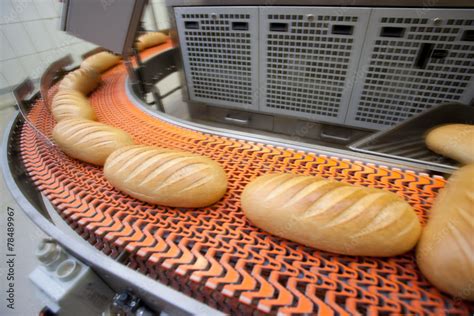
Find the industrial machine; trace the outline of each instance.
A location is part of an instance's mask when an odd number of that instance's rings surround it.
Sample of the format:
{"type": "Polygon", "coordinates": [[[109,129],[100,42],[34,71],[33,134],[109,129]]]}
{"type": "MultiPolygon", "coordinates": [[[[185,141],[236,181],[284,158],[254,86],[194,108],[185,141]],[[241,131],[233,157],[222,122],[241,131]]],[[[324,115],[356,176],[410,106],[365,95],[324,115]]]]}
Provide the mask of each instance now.
{"type": "MultiPolygon", "coordinates": [[[[435,125],[455,122],[474,123],[474,3],[470,1],[437,1],[432,8],[419,1],[306,1],[258,0],[238,2],[169,0],[167,4],[172,25],[169,41],[138,54],[130,48],[145,1],[112,12],[129,16],[120,37],[95,40],[107,49],[124,54],[124,63],[103,74],[100,88],[92,93],[91,101],[101,121],[125,130],[141,143],[185,150],[211,157],[222,165],[229,176],[229,188],[224,198],[210,207],[188,210],[143,203],[115,190],[103,177],[102,169],[67,157],[49,138],[55,123],[48,106],[70,64],[68,56],[52,64],[42,77],[40,92],[35,91],[28,79],[14,91],[20,112],[11,123],[2,143],[2,168],[10,190],[32,220],[54,240],[41,245],[39,258],[47,263],[57,244],[79,264],[68,262],[69,267],[87,266],[99,276],[105,299],[115,293],[114,308],[125,314],[315,314],[472,314],[472,304],[443,294],[429,283],[417,269],[413,252],[393,258],[348,257],[317,250],[273,236],[251,225],[240,210],[239,194],[252,178],[266,172],[289,172],[311,174],[396,192],[410,202],[424,223],[434,198],[446,182],[445,176],[457,168],[456,163],[427,150],[422,140],[425,131],[435,125]],[[165,92],[159,85],[173,76],[180,77],[176,87],[165,92]]],[[[63,28],[86,38],[95,28],[74,28],[80,20],[75,1],[66,2],[63,28]]],[[[49,279],[47,266],[34,277],[49,279]]],[[[58,313],[68,309],[56,301],[58,313]]]]}

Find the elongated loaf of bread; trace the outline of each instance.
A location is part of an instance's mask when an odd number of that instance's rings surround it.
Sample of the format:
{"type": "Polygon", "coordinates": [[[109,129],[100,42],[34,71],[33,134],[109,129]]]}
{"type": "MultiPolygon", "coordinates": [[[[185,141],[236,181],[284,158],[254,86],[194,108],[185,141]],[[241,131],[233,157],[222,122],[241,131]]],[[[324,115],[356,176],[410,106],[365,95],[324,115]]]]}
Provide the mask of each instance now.
{"type": "Polygon", "coordinates": [[[77,91],[73,90],[61,90],[56,93],[53,99],[51,107],[52,113],[56,121],[60,121],[65,119],[76,118],[82,118],[84,119],[95,120],[96,118],[95,114],[87,98],[81,93],[77,91]]]}
{"type": "Polygon", "coordinates": [[[95,71],[91,69],[84,69],[80,68],[71,72],[64,77],[61,81],[59,85],[59,90],[74,90],[82,93],[85,95],[87,95],[95,89],[96,89],[100,82],[100,75],[95,71]]]}
{"type": "Polygon", "coordinates": [[[98,73],[102,73],[119,63],[121,58],[120,57],[109,52],[104,51],[93,55],[87,58],[82,62],[80,67],[84,69],[91,69],[98,73]]]}
{"type": "Polygon", "coordinates": [[[474,125],[460,124],[448,124],[433,129],[426,135],[426,144],[429,149],[444,156],[451,158],[464,164],[474,163],[474,125]]]}
{"type": "Polygon", "coordinates": [[[408,203],[394,193],[381,190],[352,185],[317,177],[286,174],[270,174],[259,177],[247,185],[241,197],[241,202],[244,213],[253,224],[266,231],[302,244],[323,250],[341,254],[368,256],[392,256],[402,254],[415,246],[421,231],[421,226],[415,213],[408,203]]]}
{"type": "Polygon", "coordinates": [[[168,38],[168,36],[160,32],[149,32],[138,37],[137,41],[136,42],[136,48],[140,51],[144,50],[144,49],[164,43],[168,38]]]}
{"type": "Polygon", "coordinates": [[[104,165],[104,175],[111,184],[120,190],[136,198],[150,203],[178,207],[202,207],[210,205],[222,198],[226,191],[227,185],[226,173],[218,163],[206,157],[201,156],[186,152],[155,147],[137,145],[122,148],[112,153],[104,165]]]}
{"type": "Polygon", "coordinates": [[[451,177],[446,186],[440,193],[434,202],[428,223],[424,229],[417,248],[417,261],[420,269],[429,281],[441,290],[450,294],[455,297],[474,301],[474,163],[457,170],[451,177]]]}
{"type": "Polygon", "coordinates": [[[74,158],[97,165],[103,165],[108,156],[114,151],[125,146],[132,145],[133,141],[130,135],[120,129],[115,128],[102,123],[83,119],[68,119],[58,122],[53,130],[53,139],[66,154],[74,158]]]}

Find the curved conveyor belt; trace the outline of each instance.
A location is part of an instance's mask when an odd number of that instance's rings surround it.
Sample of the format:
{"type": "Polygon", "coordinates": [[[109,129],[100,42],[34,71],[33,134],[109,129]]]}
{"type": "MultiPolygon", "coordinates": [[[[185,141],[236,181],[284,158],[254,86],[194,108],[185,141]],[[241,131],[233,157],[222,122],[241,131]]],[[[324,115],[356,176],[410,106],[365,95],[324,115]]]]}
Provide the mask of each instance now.
{"type": "MultiPolygon", "coordinates": [[[[70,158],[41,141],[32,128],[24,124],[21,131],[21,152],[26,169],[36,185],[51,202],[62,217],[77,233],[107,255],[114,257],[123,252],[130,254],[128,266],[226,313],[247,313],[255,311],[278,313],[322,313],[334,311],[338,314],[375,313],[413,314],[418,313],[468,313],[469,305],[446,296],[428,283],[416,266],[413,253],[387,259],[341,256],[312,249],[275,237],[256,228],[248,222],[240,209],[239,197],[246,184],[256,176],[270,172],[287,172],[316,175],[351,183],[390,190],[404,197],[416,210],[423,224],[434,197],[446,181],[442,178],[422,174],[325,156],[317,153],[308,153],[209,134],[179,126],[152,116],[138,108],[130,99],[125,90],[127,75],[122,64],[105,73],[101,86],[90,97],[99,121],[121,128],[131,134],[137,143],[180,149],[207,156],[222,164],[229,176],[229,188],[224,198],[210,207],[193,210],[165,207],[143,203],[117,191],[104,179],[102,169],[70,158]]],[[[46,134],[50,134],[55,122],[42,101],[38,100],[28,117],[46,134]]],[[[172,44],[168,43],[144,52],[145,58],[170,48],[172,44]]],[[[50,98],[57,91],[54,87],[50,91],[50,98]]]]}

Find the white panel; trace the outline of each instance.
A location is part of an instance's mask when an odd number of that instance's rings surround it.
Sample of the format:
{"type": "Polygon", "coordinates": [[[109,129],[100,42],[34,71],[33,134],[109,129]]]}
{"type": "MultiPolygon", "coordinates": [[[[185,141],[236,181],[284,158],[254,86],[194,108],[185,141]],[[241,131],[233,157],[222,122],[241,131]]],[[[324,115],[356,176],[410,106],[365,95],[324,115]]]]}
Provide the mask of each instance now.
{"type": "Polygon", "coordinates": [[[15,53],[12,48],[7,38],[4,36],[2,31],[0,29],[0,60],[10,59],[15,57],[15,53]]]}
{"type": "Polygon", "coordinates": [[[26,78],[26,74],[24,71],[22,66],[17,59],[11,59],[9,60],[0,62],[0,71],[4,76],[8,82],[10,86],[16,85],[26,78]]]}
{"type": "Polygon", "coordinates": [[[9,24],[1,26],[1,30],[11,44],[16,56],[22,56],[32,54],[36,52],[36,51],[25,29],[21,23],[16,23],[12,24],[9,24]]]}
{"type": "Polygon", "coordinates": [[[144,12],[142,17],[142,21],[146,31],[156,31],[155,23],[153,13],[153,8],[151,4],[150,4],[146,6],[145,7],[144,12]]]}
{"type": "Polygon", "coordinates": [[[60,50],[55,49],[40,53],[39,56],[41,60],[43,65],[47,67],[48,66],[55,61],[60,58],[65,56],[65,52],[61,50],[60,50]]]}
{"type": "Polygon", "coordinates": [[[262,90],[260,94],[260,110],[268,112],[300,117],[308,120],[338,123],[343,123],[345,118],[352,88],[351,80],[356,72],[371,8],[302,7],[260,7],[260,85],[262,90]]]}
{"type": "Polygon", "coordinates": [[[15,23],[20,21],[20,17],[15,8],[13,4],[12,0],[0,0],[0,24],[4,24],[15,23]]]}
{"type": "Polygon", "coordinates": [[[20,63],[22,64],[23,68],[25,70],[27,77],[28,75],[31,79],[35,79],[40,78],[45,69],[45,65],[42,63],[40,58],[36,54],[34,55],[24,56],[19,58],[20,63]]]}
{"type": "Polygon", "coordinates": [[[60,17],[62,13],[63,5],[63,3],[57,0],[48,0],[51,1],[53,3],[54,9],[56,13],[56,16],[60,17]]]}
{"type": "Polygon", "coordinates": [[[350,125],[366,128],[381,129],[402,121],[433,106],[448,102],[470,102],[474,95],[474,41],[462,41],[463,31],[474,30],[474,10],[426,9],[421,10],[407,9],[374,9],[368,29],[365,44],[346,122],[350,125]],[[427,54],[423,54],[423,46],[426,50],[427,54]],[[444,53],[446,57],[438,58],[444,53]],[[427,58],[420,58],[422,54],[427,58]]]}
{"type": "Polygon", "coordinates": [[[0,89],[2,89],[6,88],[10,86],[8,82],[4,76],[3,73],[0,73],[0,89]]]}
{"type": "Polygon", "coordinates": [[[191,8],[176,8],[175,11],[181,49],[183,54],[184,66],[190,96],[191,100],[203,102],[216,105],[236,107],[246,109],[258,110],[258,8],[254,7],[193,7],[191,8]]]}
{"type": "Polygon", "coordinates": [[[78,41],[78,39],[60,30],[60,19],[58,18],[54,18],[56,19],[50,20],[53,22],[50,22],[50,27],[49,31],[53,33],[53,35],[56,40],[58,44],[56,45],[59,47],[63,47],[71,45],[76,42],[78,41]]]}
{"type": "Polygon", "coordinates": [[[32,41],[34,46],[38,52],[46,51],[55,47],[56,46],[49,34],[45,25],[44,21],[39,20],[37,21],[25,22],[24,25],[32,41]]]}
{"type": "Polygon", "coordinates": [[[58,16],[56,9],[52,2],[49,0],[35,0],[34,2],[40,18],[46,19],[47,18],[54,18],[58,16]]]}
{"type": "Polygon", "coordinates": [[[170,25],[168,13],[167,9],[164,3],[160,2],[155,2],[157,3],[152,3],[153,8],[156,20],[157,20],[158,27],[160,30],[167,29],[171,26],[170,25]]]}
{"type": "Polygon", "coordinates": [[[64,44],[64,40],[60,37],[59,32],[60,34],[58,20],[56,19],[47,19],[49,20],[44,20],[43,22],[51,39],[56,47],[63,46],[64,44]]]}
{"type": "Polygon", "coordinates": [[[39,16],[35,6],[33,0],[9,0],[12,1],[13,6],[18,15],[20,20],[23,21],[28,21],[38,19],[39,16]]]}

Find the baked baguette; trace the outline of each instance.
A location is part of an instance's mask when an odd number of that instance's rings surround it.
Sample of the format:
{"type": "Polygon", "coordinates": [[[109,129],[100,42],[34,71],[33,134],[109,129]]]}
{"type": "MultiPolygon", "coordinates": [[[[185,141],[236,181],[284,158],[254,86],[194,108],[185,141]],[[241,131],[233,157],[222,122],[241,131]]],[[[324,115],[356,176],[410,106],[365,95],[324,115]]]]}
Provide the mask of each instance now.
{"type": "Polygon", "coordinates": [[[100,75],[95,71],[91,69],[85,69],[79,68],[67,74],[61,81],[59,85],[59,90],[74,90],[82,93],[85,95],[87,95],[95,89],[96,89],[100,82],[100,75]]]}
{"type": "Polygon", "coordinates": [[[474,125],[462,124],[449,124],[433,128],[427,135],[425,140],[428,148],[437,153],[447,157],[451,158],[464,164],[474,163],[474,125]]]}
{"type": "Polygon", "coordinates": [[[161,44],[165,42],[168,38],[168,36],[160,32],[149,32],[138,37],[137,41],[136,42],[136,47],[138,51],[141,51],[147,48],[161,44]]]}
{"type": "Polygon", "coordinates": [[[53,139],[66,154],[74,158],[97,165],[103,165],[107,157],[114,151],[122,147],[134,144],[129,134],[119,129],[97,122],[78,118],[63,120],[56,124],[53,130],[53,139]]]}
{"type": "Polygon", "coordinates": [[[74,118],[80,118],[92,120],[96,120],[96,116],[87,98],[81,93],[77,91],[73,90],[61,90],[56,93],[53,99],[51,106],[51,110],[54,118],[58,122],[65,119],[74,118]]]}
{"type": "Polygon", "coordinates": [[[323,250],[341,254],[367,256],[393,256],[401,254],[414,247],[420,235],[421,227],[416,214],[407,202],[395,194],[386,191],[347,184],[317,177],[287,174],[270,174],[259,177],[247,185],[243,192],[241,199],[242,209],[250,221],[260,228],[275,235],[309,246],[323,250]]]}
{"type": "Polygon", "coordinates": [[[91,69],[98,73],[102,73],[119,63],[121,58],[118,56],[106,51],[102,51],[87,58],[82,62],[80,67],[84,69],[91,69]]]}
{"type": "Polygon", "coordinates": [[[431,283],[441,290],[450,294],[455,297],[474,301],[474,169],[474,163],[457,170],[451,177],[446,186],[440,193],[434,202],[428,223],[424,229],[417,248],[417,260],[420,270],[431,283]]]}
{"type": "Polygon", "coordinates": [[[182,151],[139,145],[123,147],[112,153],[107,160],[104,166],[104,175],[113,186],[135,198],[154,204],[158,204],[175,207],[203,207],[213,204],[223,197],[227,188],[227,179],[225,171],[217,162],[205,157],[182,151]]]}

